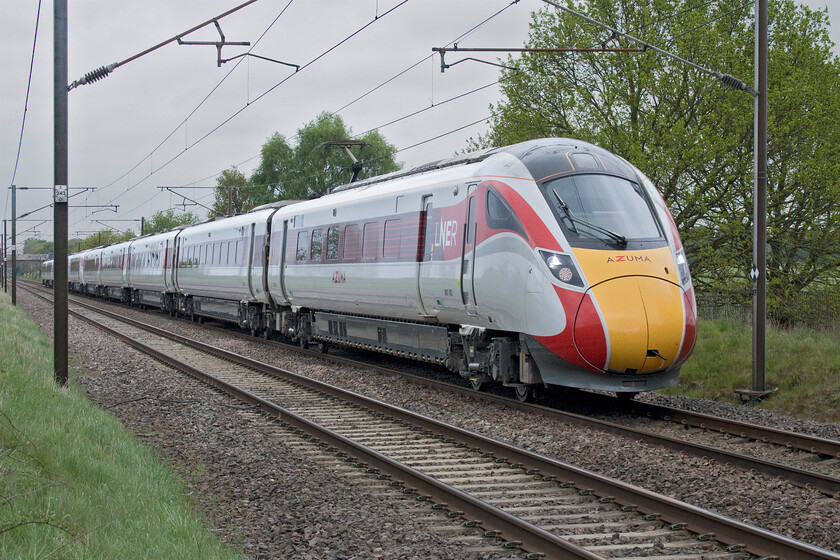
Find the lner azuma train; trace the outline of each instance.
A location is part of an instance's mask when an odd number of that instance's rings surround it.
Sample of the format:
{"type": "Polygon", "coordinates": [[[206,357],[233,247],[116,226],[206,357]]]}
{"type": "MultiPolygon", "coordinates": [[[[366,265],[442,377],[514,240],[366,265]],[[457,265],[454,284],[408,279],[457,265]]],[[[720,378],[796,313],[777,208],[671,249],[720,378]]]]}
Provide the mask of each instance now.
{"type": "Polygon", "coordinates": [[[659,192],[639,170],[618,156],[588,143],[567,139],[544,139],[486,150],[338,187],[331,193],[313,200],[270,204],[241,215],[211,221],[76,254],[69,257],[69,288],[199,319],[210,317],[233,321],[257,335],[280,335],[301,343],[357,347],[444,365],[468,379],[477,390],[490,381],[513,387],[524,400],[536,386],[561,386],[605,390],[628,394],[676,385],[680,367],[692,351],[696,336],[696,305],[686,257],[674,222],[659,192]]]}

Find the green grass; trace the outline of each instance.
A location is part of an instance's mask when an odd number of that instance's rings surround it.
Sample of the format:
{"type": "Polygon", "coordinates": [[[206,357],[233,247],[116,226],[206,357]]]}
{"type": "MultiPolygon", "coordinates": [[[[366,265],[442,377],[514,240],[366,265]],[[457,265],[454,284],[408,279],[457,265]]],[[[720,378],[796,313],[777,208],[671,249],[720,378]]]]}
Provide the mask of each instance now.
{"type": "Polygon", "coordinates": [[[60,388],[53,382],[52,345],[26,314],[10,305],[9,295],[0,291],[0,559],[123,559],[130,558],[225,559],[244,558],[239,552],[223,545],[208,531],[203,518],[192,510],[177,476],[169,467],[158,461],[150,450],[134,440],[117,420],[92,404],[78,387],[60,388]]]}
{"type": "MultiPolygon", "coordinates": [[[[834,328],[822,331],[805,329],[780,329],[767,327],[765,380],[767,388],[777,390],[757,406],[802,418],[828,422],[840,422],[840,336],[834,328]]],[[[682,368],[680,385],[663,392],[730,402],[738,402],[735,389],[752,387],[752,328],[737,321],[717,320],[699,322],[698,339],[692,358],[682,368]]]]}

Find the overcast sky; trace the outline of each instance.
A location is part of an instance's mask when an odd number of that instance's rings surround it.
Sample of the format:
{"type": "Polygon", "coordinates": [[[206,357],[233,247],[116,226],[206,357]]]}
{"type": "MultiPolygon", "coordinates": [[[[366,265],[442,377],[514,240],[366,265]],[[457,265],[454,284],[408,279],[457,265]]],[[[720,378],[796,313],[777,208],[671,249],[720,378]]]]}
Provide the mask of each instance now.
{"type": "MultiPolygon", "coordinates": [[[[182,203],[182,197],[157,188],[167,186],[210,207],[213,197],[211,189],[188,189],[183,186],[214,186],[216,174],[235,165],[248,176],[258,163],[260,147],[275,131],[292,139],[297,129],[324,111],[337,111],[357,134],[496,81],[498,68],[468,61],[441,74],[438,55],[430,56],[432,47],[445,46],[497,12],[502,12],[459,42],[462,47],[519,47],[526,40],[531,12],[545,5],[539,0],[427,0],[296,0],[279,16],[289,0],[261,0],[219,21],[227,41],[251,41],[253,54],[305,66],[301,71],[251,57],[216,66],[216,47],[171,44],[118,68],[103,80],[69,92],[69,182],[71,187],[98,187],[70,199],[69,231],[82,237],[107,226],[139,232],[137,220],[182,203]],[[349,106],[345,105],[420,61],[418,66],[349,106]],[[366,28],[318,60],[320,55],[369,23],[366,28]],[[106,208],[73,208],[73,206],[119,205],[118,213],[106,208]]],[[[242,0],[71,0],[69,4],[69,77],[71,81],[98,67],[123,60],[241,4],[242,0]]],[[[1,0],[0,7],[0,203],[4,218],[11,218],[9,190],[15,167],[35,25],[38,0],[1,0]]],[[[468,139],[485,131],[489,105],[499,99],[499,89],[494,85],[379,130],[400,151],[396,157],[408,167],[449,156],[463,149],[468,139]]],[[[52,187],[53,180],[52,1],[42,5],[23,145],[14,181],[17,186],[52,187]]],[[[19,242],[33,235],[25,230],[35,227],[41,239],[52,239],[51,207],[32,214],[18,224],[19,242]]],[[[51,203],[51,190],[18,191],[18,216],[51,203]]],[[[805,0],[808,6],[829,9],[832,40],[840,46],[840,0],[805,0]]],[[[194,41],[219,41],[218,33],[212,25],[185,38],[194,41]]],[[[225,46],[223,59],[248,51],[248,47],[225,46]]],[[[207,212],[199,206],[186,206],[203,217],[207,212]]],[[[448,53],[447,63],[461,58],[448,53]]]]}

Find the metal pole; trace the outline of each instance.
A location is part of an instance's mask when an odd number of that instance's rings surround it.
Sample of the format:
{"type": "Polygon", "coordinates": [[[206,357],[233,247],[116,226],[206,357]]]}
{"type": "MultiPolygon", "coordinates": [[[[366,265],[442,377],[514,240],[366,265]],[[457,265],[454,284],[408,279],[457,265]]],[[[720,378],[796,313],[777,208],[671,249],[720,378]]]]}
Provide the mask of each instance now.
{"type": "Polygon", "coordinates": [[[56,382],[63,386],[67,385],[68,377],[68,84],[67,47],[67,0],[54,0],[54,7],[54,377],[56,382]]]}
{"type": "Polygon", "coordinates": [[[141,228],[140,235],[141,237],[144,235],[145,223],[145,218],[143,217],[141,217],[141,228]]]}
{"type": "Polygon", "coordinates": [[[12,285],[11,294],[12,305],[16,305],[16,279],[17,275],[16,268],[16,193],[16,185],[11,185],[12,225],[11,268],[12,285]]]}
{"type": "Polygon", "coordinates": [[[758,392],[765,392],[766,308],[766,214],[767,180],[767,49],[768,6],[766,0],[756,0],[756,35],[755,88],[758,93],[754,100],[755,126],[755,146],[754,151],[755,163],[754,222],[754,264],[753,268],[754,286],[753,311],[753,371],[752,390],[758,392]]]}

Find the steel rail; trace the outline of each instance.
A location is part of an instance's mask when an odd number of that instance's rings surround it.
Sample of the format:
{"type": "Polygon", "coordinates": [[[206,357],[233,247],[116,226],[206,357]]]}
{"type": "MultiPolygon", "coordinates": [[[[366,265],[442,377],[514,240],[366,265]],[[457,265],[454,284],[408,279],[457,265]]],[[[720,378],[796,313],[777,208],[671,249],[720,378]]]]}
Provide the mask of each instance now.
{"type": "MultiPolygon", "coordinates": [[[[730,545],[735,550],[745,549],[754,554],[783,558],[840,560],[840,556],[829,551],[752,526],[605,476],[462,429],[419,414],[348,391],[233,353],[133,320],[104,310],[106,315],[199,349],[206,349],[214,354],[258,370],[295,381],[346,401],[351,400],[371,410],[457,440],[467,446],[482,449],[505,461],[556,479],[567,480],[574,486],[634,507],[639,511],[659,517],[701,535],[714,534],[716,540],[730,545]]],[[[228,392],[247,394],[248,402],[277,415],[280,420],[296,426],[315,437],[328,439],[337,448],[362,455],[380,470],[395,468],[422,492],[428,492],[431,497],[452,505],[481,520],[480,525],[504,525],[503,534],[512,535],[525,546],[538,542],[534,549],[561,558],[600,558],[586,550],[535,527],[536,532],[529,531],[529,524],[454,489],[436,480],[311,422],[260,397],[239,389],[211,375],[186,366],[213,386],[228,392]],[[551,554],[544,548],[553,544],[559,547],[551,554]],[[578,549],[588,556],[574,556],[578,549]]],[[[125,335],[116,335],[136,347],[146,346],[125,335]]],[[[85,320],[98,325],[95,321],[75,312],[71,312],[85,320]]]]}
{"type": "MultiPolygon", "coordinates": [[[[509,544],[562,560],[604,560],[602,557],[457,489],[452,487],[327,428],[319,425],[283,407],[168,355],[76,311],[70,310],[71,314],[116,337],[142,352],[215,388],[258,408],[281,422],[322,441],[342,452],[365,461],[365,466],[398,478],[424,501],[431,500],[459,513],[460,517],[469,517],[471,522],[485,530],[503,535],[509,544]]],[[[218,357],[267,370],[282,371],[284,375],[294,377],[296,382],[307,378],[234,354],[229,354],[204,344],[110,312],[94,309],[95,311],[196,349],[207,351],[218,357]]],[[[342,400],[366,399],[359,394],[350,399],[343,393],[342,400]]]]}
{"type": "MultiPolygon", "coordinates": [[[[781,477],[800,487],[815,489],[826,495],[840,498],[840,479],[800,468],[780,464],[739,453],[659,434],[653,432],[532,403],[523,403],[515,399],[483,392],[420,376],[415,374],[402,372],[381,366],[362,363],[352,359],[336,356],[321,356],[325,359],[358,367],[363,366],[389,375],[402,377],[421,385],[455,393],[475,399],[500,405],[530,413],[535,413],[561,421],[571,422],[591,428],[666,447],[672,450],[731,464],[746,470],[754,470],[773,477],[781,477]]],[[[693,419],[689,424],[721,431],[719,425],[731,426],[729,433],[789,447],[791,441],[805,442],[796,448],[807,451],[829,455],[840,452],[840,442],[796,433],[791,433],[755,425],[678,410],[659,406],[662,410],[688,422],[693,419]],[[771,437],[774,432],[779,435],[775,438],[771,437]]],[[[622,403],[618,399],[592,394],[592,398],[601,398],[613,408],[618,408],[622,403]]],[[[293,345],[282,345],[296,351],[303,351],[293,345]]],[[[642,405],[647,407],[647,403],[628,403],[632,406],[642,405]]],[[[663,420],[672,420],[664,416],[663,420]]]]}
{"type": "Polygon", "coordinates": [[[626,403],[629,409],[649,416],[679,423],[688,426],[711,430],[779,445],[822,455],[840,458],[840,442],[828,439],[795,432],[789,432],[745,422],[716,417],[705,414],[673,408],[665,406],[640,402],[626,403]]]}

